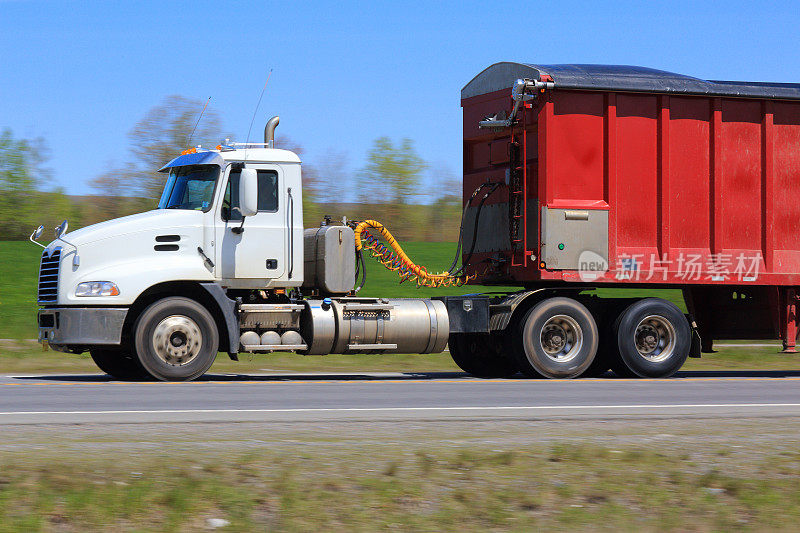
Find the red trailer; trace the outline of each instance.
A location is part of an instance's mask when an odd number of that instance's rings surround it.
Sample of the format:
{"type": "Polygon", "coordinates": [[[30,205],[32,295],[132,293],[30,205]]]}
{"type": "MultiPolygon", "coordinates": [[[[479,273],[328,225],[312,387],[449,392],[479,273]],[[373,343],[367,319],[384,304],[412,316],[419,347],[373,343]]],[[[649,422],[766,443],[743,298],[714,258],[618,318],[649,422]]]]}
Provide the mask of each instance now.
{"type": "Polygon", "coordinates": [[[606,286],[681,288],[705,349],[716,339],[742,338],[751,339],[782,338],[786,351],[795,351],[797,291],[800,279],[800,84],[710,81],[642,67],[598,65],[535,65],[503,62],[488,67],[462,89],[464,140],[464,200],[470,201],[464,221],[464,259],[476,284],[522,284],[531,289],[571,289],[606,286]]]}

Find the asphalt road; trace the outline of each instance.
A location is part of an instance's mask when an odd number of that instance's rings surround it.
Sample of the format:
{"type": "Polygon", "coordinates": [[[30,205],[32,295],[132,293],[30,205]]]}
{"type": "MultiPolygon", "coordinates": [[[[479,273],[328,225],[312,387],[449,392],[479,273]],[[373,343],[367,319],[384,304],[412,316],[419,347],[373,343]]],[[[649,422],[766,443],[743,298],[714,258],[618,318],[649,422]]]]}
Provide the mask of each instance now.
{"type": "Polygon", "coordinates": [[[104,375],[66,375],[0,376],[0,424],[147,423],[174,422],[267,422],[375,420],[518,419],[541,420],[560,418],[586,418],[789,417],[800,416],[800,372],[685,372],[667,380],[632,380],[609,378],[570,380],[541,380],[525,379],[483,380],[456,373],[386,374],[306,374],[212,375],[192,383],[131,383],[115,381],[104,375]]]}

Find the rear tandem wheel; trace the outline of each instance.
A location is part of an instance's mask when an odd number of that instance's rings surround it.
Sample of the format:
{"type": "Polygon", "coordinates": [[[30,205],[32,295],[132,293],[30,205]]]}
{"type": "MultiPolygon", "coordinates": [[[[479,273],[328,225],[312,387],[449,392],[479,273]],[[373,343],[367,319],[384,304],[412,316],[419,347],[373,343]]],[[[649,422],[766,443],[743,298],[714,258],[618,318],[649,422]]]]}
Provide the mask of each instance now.
{"type": "Polygon", "coordinates": [[[646,298],[633,303],[623,311],[614,323],[614,333],[617,351],[612,354],[612,367],[615,373],[624,377],[662,378],[671,376],[680,369],[685,362],[691,349],[691,328],[686,318],[678,307],[671,302],[658,298],[646,298]]]}
{"type": "Polygon", "coordinates": [[[598,329],[594,317],[584,305],[574,299],[563,297],[553,297],[540,302],[527,312],[515,329],[513,351],[522,372],[533,377],[562,378],[573,378],[578,377],[588,370],[594,359],[598,348],[598,329]]]}

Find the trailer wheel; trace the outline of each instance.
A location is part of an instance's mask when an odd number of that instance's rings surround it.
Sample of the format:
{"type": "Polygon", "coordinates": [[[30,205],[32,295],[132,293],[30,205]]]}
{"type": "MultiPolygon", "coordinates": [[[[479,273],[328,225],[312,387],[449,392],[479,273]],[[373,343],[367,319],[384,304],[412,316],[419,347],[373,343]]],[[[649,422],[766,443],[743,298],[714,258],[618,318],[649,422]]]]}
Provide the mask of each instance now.
{"type": "Polygon", "coordinates": [[[146,308],[137,320],[135,327],[135,343],[137,356],[145,370],[154,378],[164,381],[186,381],[194,379],[205,373],[214,361],[218,350],[219,336],[216,324],[212,316],[202,305],[191,299],[180,297],[170,297],[157,301],[146,308]]]}
{"type": "Polygon", "coordinates": [[[501,338],[494,334],[460,333],[462,334],[451,334],[449,338],[449,351],[454,362],[464,371],[474,376],[482,378],[493,378],[510,377],[518,372],[518,365],[512,358],[508,356],[501,338]]]}
{"type": "Polygon", "coordinates": [[[139,362],[136,356],[124,350],[104,349],[92,349],[90,352],[91,357],[100,370],[112,377],[122,380],[134,380],[141,379],[147,376],[147,373],[139,362]]]}
{"type": "Polygon", "coordinates": [[[691,330],[688,322],[679,308],[669,301],[658,298],[646,298],[631,304],[620,316],[615,326],[619,352],[614,371],[624,376],[629,375],[651,378],[669,377],[679,370],[687,359],[691,345],[691,330]]]}
{"type": "Polygon", "coordinates": [[[531,309],[519,323],[517,329],[515,355],[522,371],[528,375],[552,378],[572,378],[580,376],[589,368],[595,357],[598,347],[598,329],[594,317],[582,304],[570,298],[556,297],[542,301],[531,309]]]}

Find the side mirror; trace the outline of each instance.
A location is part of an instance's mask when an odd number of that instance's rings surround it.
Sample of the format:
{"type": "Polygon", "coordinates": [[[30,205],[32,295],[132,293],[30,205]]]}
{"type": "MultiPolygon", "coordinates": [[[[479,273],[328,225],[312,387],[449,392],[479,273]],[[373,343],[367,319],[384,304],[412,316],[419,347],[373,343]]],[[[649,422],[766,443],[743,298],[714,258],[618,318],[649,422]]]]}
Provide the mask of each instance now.
{"type": "Polygon", "coordinates": [[[255,169],[245,168],[241,170],[239,185],[239,210],[243,217],[252,216],[258,212],[258,183],[257,172],[255,169]]]}
{"type": "Polygon", "coordinates": [[[44,229],[44,225],[40,225],[29,237],[30,242],[31,242],[43,248],[47,247],[43,245],[42,244],[37,242],[37,239],[41,236],[44,229]]]}
{"type": "Polygon", "coordinates": [[[68,226],[68,221],[65,219],[60,225],[55,228],[55,238],[57,239],[59,238],[67,232],[68,226]]]}

